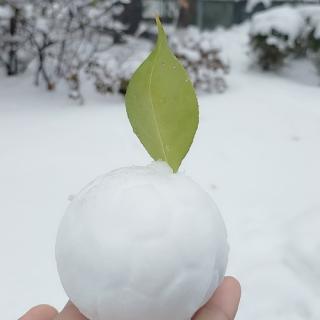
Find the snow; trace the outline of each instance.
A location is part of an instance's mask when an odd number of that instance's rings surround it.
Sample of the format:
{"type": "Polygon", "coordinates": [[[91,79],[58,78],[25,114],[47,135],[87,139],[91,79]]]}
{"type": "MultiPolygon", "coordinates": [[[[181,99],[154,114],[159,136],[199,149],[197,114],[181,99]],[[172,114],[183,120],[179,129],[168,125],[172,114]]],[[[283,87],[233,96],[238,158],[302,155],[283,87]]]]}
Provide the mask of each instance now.
{"type": "Polygon", "coordinates": [[[253,16],[250,34],[254,34],[271,35],[272,31],[276,31],[284,35],[288,35],[291,45],[300,36],[309,31],[305,28],[310,28],[315,31],[314,36],[320,39],[320,6],[313,4],[306,4],[294,7],[292,6],[285,5],[277,7],[258,13],[253,16]]]}
{"type": "Polygon", "coordinates": [[[250,33],[253,35],[258,34],[266,35],[266,36],[271,34],[273,30],[282,34],[288,36],[288,42],[293,46],[294,42],[303,31],[304,29],[304,20],[296,9],[287,5],[283,5],[285,6],[277,7],[258,13],[253,16],[252,21],[250,33]]]}
{"type": "Polygon", "coordinates": [[[219,49],[217,46],[212,32],[207,31],[203,32],[199,32],[198,28],[190,27],[184,30],[180,30],[175,33],[174,30],[169,39],[170,43],[178,54],[184,54],[190,61],[194,62],[198,62],[201,58],[200,52],[207,53],[214,51],[218,51],[219,49]]]}
{"type": "MultiPolygon", "coordinates": [[[[175,54],[187,70],[197,92],[223,92],[227,87],[225,76],[229,70],[229,65],[228,60],[224,57],[219,48],[215,43],[215,39],[214,32],[205,32],[201,33],[194,27],[173,32],[172,28],[165,26],[168,31],[169,44],[175,54]],[[194,65],[198,66],[195,69],[194,65]]],[[[99,92],[103,94],[112,92],[118,93],[124,90],[134,72],[152,51],[152,42],[147,40],[131,38],[127,36],[125,44],[117,44],[105,52],[103,51],[96,53],[87,67],[86,72],[89,78],[93,80],[94,84],[99,92]]]]}
{"type": "Polygon", "coordinates": [[[49,21],[46,20],[48,19],[41,18],[37,18],[35,23],[36,27],[37,30],[41,32],[46,33],[48,32],[50,27],[49,25],[49,21]]]}
{"type": "Polygon", "coordinates": [[[134,72],[147,57],[151,51],[151,44],[149,41],[137,40],[129,38],[128,37],[126,45],[116,45],[101,54],[96,54],[93,58],[94,64],[89,65],[87,72],[89,78],[94,78],[95,84],[103,94],[108,91],[117,92],[121,89],[122,83],[124,81],[129,81],[134,72]]]}
{"type": "MultiPolygon", "coordinates": [[[[237,319],[316,320],[320,318],[319,236],[320,214],[320,144],[320,98],[319,77],[311,63],[303,60],[292,62],[279,74],[262,73],[249,68],[247,25],[227,31],[217,31],[217,41],[231,62],[231,72],[228,78],[229,89],[223,94],[206,95],[199,98],[200,110],[200,126],[193,145],[181,168],[211,194],[226,222],[230,250],[227,274],[235,275],[242,284],[242,299],[237,319]]],[[[151,160],[131,130],[121,98],[96,95],[85,87],[86,105],[79,107],[66,98],[66,92],[48,93],[32,86],[29,75],[21,78],[0,79],[0,212],[1,216],[0,235],[1,264],[0,269],[0,302],[3,319],[16,319],[31,306],[40,303],[48,303],[61,308],[67,299],[59,282],[54,256],[54,244],[59,222],[68,203],[68,197],[99,174],[124,166],[149,164],[151,160]]]]}
{"type": "Polygon", "coordinates": [[[100,176],[84,188],[71,202],[59,228],[56,247],[56,258],[61,281],[69,297],[86,317],[92,320],[114,319],[123,320],[135,320],[152,318],[156,320],[171,319],[191,319],[192,315],[207,301],[224,277],[227,262],[228,250],[225,225],[211,197],[197,184],[184,174],[173,174],[171,168],[165,162],[154,162],[147,166],[134,166],[118,169],[100,176]]]}
{"type": "Polygon", "coordinates": [[[304,6],[300,6],[297,8],[307,22],[308,20],[309,28],[310,26],[314,30],[314,34],[315,38],[320,39],[320,6],[314,5],[306,5],[304,6]]]}
{"type": "Polygon", "coordinates": [[[320,38],[320,5],[308,4],[301,5],[295,7],[287,5],[280,6],[255,14],[252,19],[251,34],[256,34],[271,35],[272,31],[278,32],[283,35],[288,35],[292,45],[296,39],[309,31],[304,29],[310,28],[316,32],[314,34],[316,38],[320,38]]]}
{"type": "MultiPolygon", "coordinates": [[[[272,1],[270,0],[248,0],[247,3],[246,7],[246,11],[249,13],[253,11],[257,5],[262,4],[264,8],[268,8],[271,7],[272,3],[272,1]]],[[[319,2],[317,1],[319,0],[301,0],[300,2],[299,0],[299,5],[302,4],[310,5],[311,4],[315,4],[316,7],[319,2]]],[[[297,4],[295,3],[296,1],[294,0],[286,0],[285,3],[290,3],[297,4]]],[[[281,4],[281,2],[278,3],[281,4]]],[[[276,2],[275,3],[276,5],[276,2]]]]}
{"type": "Polygon", "coordinates": [[[11,8],[11,7],[4,5],[0,7],[0,19],[10,19],[13,15],[14,14],[11,8]]]}
{"type": "Polygon", "coordinates": [[[222,92],[226,90],[227,86],[225,79],[225,74],[227,74],[229,70],[229,66],[228,59],[224,56],[215,40],[215,33],[212,31],[208,31],[200,32],[196,27],[190,27],[186,29],[175,31],[169,29],[169,44],[175,54],[180,60],[188,72],[191,80],[195,88],[198,93],[205,92],[222,92]]]}
{"type": "Polygon", "coordinates": [[[246,6],[246,10],[248,13],[252,12],[255,7],[260,4],[263,4],[264,7],[267,8],[271,6],[272,2],[271,0],[248,0],[246,6]]]}

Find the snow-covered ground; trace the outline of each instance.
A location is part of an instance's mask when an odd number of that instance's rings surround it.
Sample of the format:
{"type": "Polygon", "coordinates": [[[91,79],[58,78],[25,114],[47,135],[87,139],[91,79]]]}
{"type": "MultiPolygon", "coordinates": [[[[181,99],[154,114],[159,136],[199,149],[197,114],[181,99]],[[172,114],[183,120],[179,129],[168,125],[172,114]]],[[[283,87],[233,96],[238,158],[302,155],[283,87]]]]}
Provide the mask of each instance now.
{"type": "MultiPolygon", "coordinates": [[[[225,93],[200,97],[200,126],[194,143],[181,168],[208,190],[218,205],[226,221],[231,249],[228,273],[237,276],[243,287],[242,300],[237,320],[259,319],[288,320],[320,319],[320,111],[320,93],[319,80],[312,65],[302,61],[296,62],[277,75],[260,73],[248,67],[249,59],[246,54],[247,26],[217,33],[217,39],[230,59],[232,67],[228,80],[229,88],[225,93]]],[[[32,86],[28,77],[13,79],[0,78],[0,250],[1,254],[0,273],[0,304],[3,319],[17,319],[27,308],[40,303],[49,303],[61,308],[66,299],[57,275],[54,258],[55,233],[69,197],[97,175],[115,168],[135,164],[148,164],[151,160],[133,133],[126,117],[123,101],[119,98],[110,98],[88,93],[86,106],[77,107],[61,93],[48,93],[32,86]]]]}

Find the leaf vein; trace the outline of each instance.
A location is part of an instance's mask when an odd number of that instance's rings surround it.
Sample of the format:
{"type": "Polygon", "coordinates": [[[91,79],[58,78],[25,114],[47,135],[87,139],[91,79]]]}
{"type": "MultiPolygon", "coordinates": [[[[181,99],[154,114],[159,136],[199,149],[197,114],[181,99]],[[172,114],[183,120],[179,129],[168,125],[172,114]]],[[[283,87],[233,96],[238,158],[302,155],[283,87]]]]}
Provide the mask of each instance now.
{"type": "MultiPolygon", "coordinates": [[[[156,61],[158,57],[158,55],[156,52],[154,62],[151,69],[149,81],[148,86],[148,91],[152,108],[152,114],[153,120],[155,124],[156,131],[158,135],[164,158],[164,159],[168,164],[168,159],[166,154],[163,142],[163,140],[157,120],[153,99],[151,93],[151,87],[152,79],[156,64],[156,61]]],[[[157,51],[159,51],[161,48],[161,41],[159,41],[159,46],[157,51]]]]}

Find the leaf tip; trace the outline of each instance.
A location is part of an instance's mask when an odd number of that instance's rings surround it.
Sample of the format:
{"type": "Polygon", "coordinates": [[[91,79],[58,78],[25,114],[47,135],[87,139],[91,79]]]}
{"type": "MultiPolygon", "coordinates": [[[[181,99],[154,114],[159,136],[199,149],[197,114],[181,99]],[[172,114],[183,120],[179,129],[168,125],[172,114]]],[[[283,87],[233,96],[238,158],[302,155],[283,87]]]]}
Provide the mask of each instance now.
{"type": "Polygon", "coordinates": [[[155,18],[158,31],[158,37],[156,45],[152,52],[134,74],[128,86],[125,99],[127,114],[134,132],[138,137],[147,151],[154,160],[161,160],[167,162],[172,169],[174,173],[178,172],[181,163],[188,152],[192,143],[198,124],[199,118],[197,101],[193,87],[185,69],[178,61],[168,46],[167,37],[158,14],[155,18]]]}
{"type": "Polygon", "coordinates": [[[159,26],[161,26],[161,23],[159,14],[158,13],[155,17],[156,23],[159,29],[159,26]]]}
{"type": "Polygon", "coordinates": [[[155,15],[157,16],[155,18],[158,31],[158,37],[161,36],[163,36],[166,40],[166,35],[160,19],[159,15],[155,15]]]}

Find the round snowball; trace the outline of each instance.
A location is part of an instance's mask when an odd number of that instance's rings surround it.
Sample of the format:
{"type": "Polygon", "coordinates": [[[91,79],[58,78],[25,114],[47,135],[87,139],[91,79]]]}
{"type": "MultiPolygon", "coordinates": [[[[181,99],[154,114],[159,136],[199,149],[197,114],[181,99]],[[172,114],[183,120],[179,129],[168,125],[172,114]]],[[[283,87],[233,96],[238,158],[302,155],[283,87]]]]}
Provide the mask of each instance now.
{"type": "Polygon", "coordinates": [[[70,299],[86,317],[92,320],[139,320],[143,319],[164,320],[189,320],[197,309],[206,302],[220,283],[224,275],[227,263],[228,249],[225,225],[214,203],[208,194],[189,178],[182,174],[173,174],[170,168],[163,162],[156,162],[146,167],[132,167],[119,169],[99,177],[80,192],[71,202],[62,221],[58,232],[56,246],[56,258],[58,270],[63,287],[70,299]]]}

